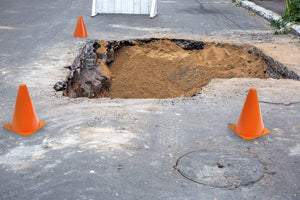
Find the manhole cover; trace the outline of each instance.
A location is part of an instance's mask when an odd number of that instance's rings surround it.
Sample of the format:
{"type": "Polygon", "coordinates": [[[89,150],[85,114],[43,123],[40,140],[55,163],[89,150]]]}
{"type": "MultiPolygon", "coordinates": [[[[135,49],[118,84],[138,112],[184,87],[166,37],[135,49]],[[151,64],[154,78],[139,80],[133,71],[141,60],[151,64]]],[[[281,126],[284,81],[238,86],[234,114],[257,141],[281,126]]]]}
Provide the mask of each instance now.
{"type": "Polygon", "coordinates": [[[197,151],[188,153],[178,159],[176,166],[177,171],[188,179],[195,182],[206,185],[215,187],[228,188],[233,188],[241,186],[245,186],[255,182],[259,180],[263,177],[264,173],[264,165],[252,158],[244,154],[234,152],[211,150],[204,150],[202,151],[197,151]]]}

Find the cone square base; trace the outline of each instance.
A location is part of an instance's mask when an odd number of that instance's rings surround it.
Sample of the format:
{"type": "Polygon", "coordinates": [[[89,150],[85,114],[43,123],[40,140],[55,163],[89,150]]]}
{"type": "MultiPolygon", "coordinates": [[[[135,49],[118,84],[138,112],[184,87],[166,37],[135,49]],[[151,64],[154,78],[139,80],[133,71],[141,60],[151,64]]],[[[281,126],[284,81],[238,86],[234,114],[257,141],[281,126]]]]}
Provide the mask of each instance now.
{"type": "Polygon", "coordinates": [[[77,37],[84,38],[88,37],[90,35],[82,36],[73,35],[73,37],[77,37]]]}
{"type": "Polygon", "coordinates": [[[17,131],[13,129],[12,128],[11,124],[9,123],[3,126],[3,128],[7,129],[13,132],[20,134],[24,136],[29,136],[37,131],[47,123],[43,121],[39,121],[39,126],[36,130],[28,132],[17,131]]]}
{"type": "Polygon", "coordinates": [[[267,134],[271,132],[269,129],[265,128],[264,129],[262,134],[258,136],[254,137],[246,137],[240,134],[236,131],[236,124],[231,124],[233,125],[229,125],[230,130],[231,129],[238,135],[242,138],[246,140],[249,140],[254,139],[267,134]]]}

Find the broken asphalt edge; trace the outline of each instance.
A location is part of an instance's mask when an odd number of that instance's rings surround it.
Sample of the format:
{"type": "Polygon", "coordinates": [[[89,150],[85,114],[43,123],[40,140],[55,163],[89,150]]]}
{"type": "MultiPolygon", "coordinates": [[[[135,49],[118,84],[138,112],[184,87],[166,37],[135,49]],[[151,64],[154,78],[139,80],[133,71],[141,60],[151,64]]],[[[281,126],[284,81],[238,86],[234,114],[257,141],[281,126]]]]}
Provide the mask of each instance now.
{"type": "MultiPolygon", "coordinates": [[[[281,19],[281,16],[278,14],[272,11],[266,9],[258,5],[253,2],[251,2],[247,0],[233,0],[233,2],[240,3],[241,7],[245,8],[246,9],[250,10],[258,14],[258,15],[271,22],[273,20],[277,20],[281,19]]],[[[296,36],[300,36],[300,25],[293,25],[291,26],[289,24],[285,26],[290,26],[290,27],[289,28],[291,29],[290,33],[296,35],[296,36]]]]}

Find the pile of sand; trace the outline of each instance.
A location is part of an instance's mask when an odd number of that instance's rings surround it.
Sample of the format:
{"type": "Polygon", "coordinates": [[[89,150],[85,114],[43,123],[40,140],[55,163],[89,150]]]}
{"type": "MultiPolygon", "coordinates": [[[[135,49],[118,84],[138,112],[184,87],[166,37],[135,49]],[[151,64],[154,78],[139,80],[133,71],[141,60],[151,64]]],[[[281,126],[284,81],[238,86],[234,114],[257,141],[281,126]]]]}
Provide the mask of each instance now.
{"type": "Polygon", "coordinates": [[[115,60],[109,65],[112,75],[112,80],[110,89],[106,96],[120,98],[160,98],[189,97],[200,91],[202,87],[209,83],[211,79],[220,78],[248,77],[263,78],[268,78],[269,76],[265,71],[266,66],[261,57],[246,52],[236,46],[230,45],[219,45],[210,43],[205,45],[204,50],[185,50],[178,46],[174,42],[167,40],[160,40],[147,44],[138,44],[134,46],[125,46],[115,51],[115,60]]]}
{"type": "Polygon", "coordinates": [[[82,49],[69,68],[70,70],[64,82],[57,82],[54,87],[56,91],[63,90],[65,96],[72,98],[82,97],[95,98],[107,97],[126,98],[160,98],[189,97],[196,93],[200,92],[202,87],[209,83],[212,79],[221,78],[225,79],[232,78],[266,78],[271,77],[276,79],[285,78],[300,80],[299,76],[284,65],[261,51],[255,47],[250,45],[245,45],[206,43],[198,41],[179,39],[168,39],[151,38],[147,39],[142,39],[114,41],[96,41],[87,43],[82,49]]]}

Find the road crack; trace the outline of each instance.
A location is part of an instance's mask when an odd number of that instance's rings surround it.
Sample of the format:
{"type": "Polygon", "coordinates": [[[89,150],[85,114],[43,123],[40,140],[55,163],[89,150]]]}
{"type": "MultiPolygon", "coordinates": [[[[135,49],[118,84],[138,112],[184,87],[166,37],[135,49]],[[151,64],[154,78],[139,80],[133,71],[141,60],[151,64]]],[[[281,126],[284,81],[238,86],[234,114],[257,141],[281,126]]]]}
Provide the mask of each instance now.
{"type": "Polygon", "coordinates": [[[260,101],[258,102],[263,103],[275,105],[279,105],[290,106],[295,104],[299,104],[300,102],[296,102],[286,103],[280,103],[270,102],[264,101],[260,101]]]}

